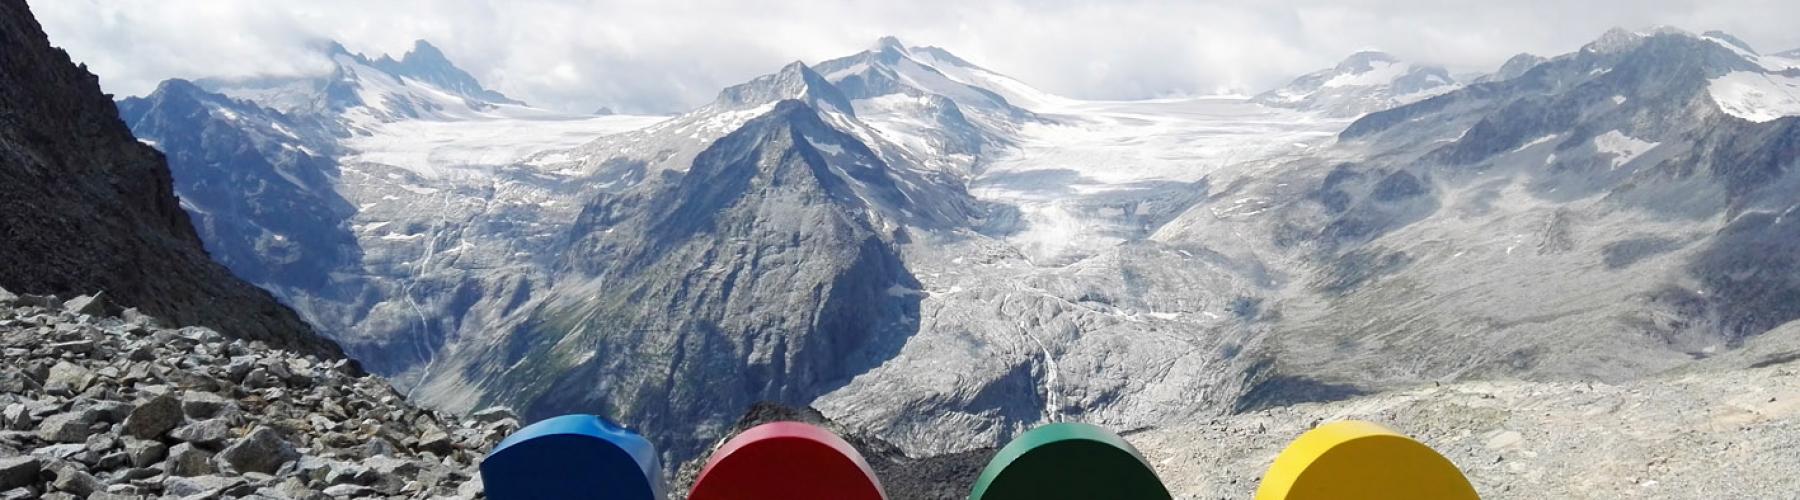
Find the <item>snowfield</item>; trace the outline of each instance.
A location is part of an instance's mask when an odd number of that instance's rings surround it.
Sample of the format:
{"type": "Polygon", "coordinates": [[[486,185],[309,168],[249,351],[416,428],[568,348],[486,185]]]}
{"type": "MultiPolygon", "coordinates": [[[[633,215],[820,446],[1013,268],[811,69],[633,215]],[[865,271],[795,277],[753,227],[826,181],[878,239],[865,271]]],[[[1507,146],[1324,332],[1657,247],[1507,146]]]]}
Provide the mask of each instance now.
{"type": "Polygon", "coordinates": [[[1800,115],[1800,76],[1789,76],[1747,71],[1737,71],[1712,79],[1709,86],[1709,92],[1714,100],[1726,113],[1754,122],[1768,122],[1784,116],[1800,115]]]}
{"type": "Polygon", "coordinates": [[[429,178],[482,176],[499,166],[516,164],[537,153],[576,147],[600,137],[641,129],[667,119],[660,116],[586,116],[545,114],[534,117],[515,117],[495,116],[451,121],[411,120],[368,125],[369,135],[350,138],[344,143],[355,153],[345,158],[346,163],[368,162],[396,166],[429,178]]]}
{"type": "Polygon", "coordinates": [[[1115,102],[1059,100],[1057,106],[1040,110],[1051,120],[1026,124],[1019,130],[1019,146],[996,156],[971,183],[970,193],[981,200],[1016,206],[1020,212],[1020,228],[1007,239],[1039,264],[1067,263],[1119,244],[1143,229],[1112,207],[1131,204],[1130,200],[1196,188],[1192,184],[1204,180],[1211,186],[1222,186],[1243,175],[1255,175],[1263,167],[1294,158],[1331,143],[1349,120],[1259,105],[1242,98],[1195,98],[1115,102]]]}

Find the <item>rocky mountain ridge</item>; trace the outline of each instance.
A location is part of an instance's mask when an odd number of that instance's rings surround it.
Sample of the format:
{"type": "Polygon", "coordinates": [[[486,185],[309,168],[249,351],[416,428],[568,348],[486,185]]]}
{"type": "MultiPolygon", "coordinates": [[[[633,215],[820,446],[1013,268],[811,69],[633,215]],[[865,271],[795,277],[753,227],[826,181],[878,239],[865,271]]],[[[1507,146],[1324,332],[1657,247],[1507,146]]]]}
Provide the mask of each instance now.
{"type": "Polygon", "coordinates": [[[233,276],[226,268],[209,259],[187,213],[180,207],[163,154],[136,140],[92,75],[51,45],[22,0],[0,2],[0,119],[0,181],[10,192],[0,199],[0,285],[24,292],[72,295],[102,292],[114,303],[135,307],[182,325],[204,325],[231,330],[236,335],[326,357],[342,357],[340,346],[317,334],[292,311],[269,294],[233,276]]]}

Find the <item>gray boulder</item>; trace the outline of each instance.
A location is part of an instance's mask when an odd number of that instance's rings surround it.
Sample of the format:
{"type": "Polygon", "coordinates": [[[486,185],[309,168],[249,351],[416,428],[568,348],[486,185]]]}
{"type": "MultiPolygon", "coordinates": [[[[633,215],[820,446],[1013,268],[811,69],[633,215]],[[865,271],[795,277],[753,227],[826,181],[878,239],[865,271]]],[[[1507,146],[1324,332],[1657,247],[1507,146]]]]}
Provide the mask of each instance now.
{"type": "Polygon", "coordinates": [[[30,485],[36,482],[42,469],[42,459],[32,456],[16,456],[14,457],[0,457],[0,490],[7,490],[30,485]]]}
{"type": "Polygon", "coordinates": [[[190,443],[182,443],[170,448],[163,467],[165,472],[172,476],[186,477],[206,475],[214,472],[211,453],[196,447],[190,443]]]}
{"type": "Polygon", "coordinates": [[[38,437],[46,441],[61,443],[73,443],[84,442],[92,432],[91,428],[97,420],[97,413],[85,410],[79,410],[53,415],[44,419],[38,427],[38,437]]]}
{"type": "Polygon", "coordinates": [[[133,439],[127,438],[124,443],[124,450],[131,465],[135,467],[147,467],[155,464],[165,458],[168,452],[168,447],[160,442],[146,439],[133,439]]]}
{"type": "Polygon", "coordinates": [[[51,484],[52,488],[79,496],[85,497],[95,492],[104,490],[106,485],[87,472],[71,464],[64,463],[54,468],[56,478],[51,484]]]}
{"type": "Polygon", "coordinates": [[[145,439],[156,439],[182,423],[183,415],[180,401],[169,395],[164,394],[153,398],[133,409],[124,422],[124,430],[127,435],[145,439]]]}
{"type": "Polygon", "coordinates": [[[93,316],[99,316],[105,314],[106,310],[106,300],[104,292],[100,292],[91,296],[87,295],[82,295],[63,303],[64,309],[71,313],[93,316]]]}
{"type": "Polygon", "coordinates": [[[298,459],[300,453],[276,431],[269,427],[258,427],[218,454],[217,460],[231,470],[242,472],[257,472],[271,474],[275,472],[283,465],[298,459]]]}
{"type": "Polygon", "coordinates": [[[0,410],[0,428],[7,430],[28,430],[32,428],[33,420],[29,410],[24,404],[16,403],[7,405],[3,410],[0,410]]]}
{"type": "Polygon", "coordinates": [[[244,480],[237,478],[212,475],[190,477],[168,477],[163,480],[162,485],[165,496],[180,498],[215,498],[223,496],[229,491],[244,485],[244,480]]]}
{"type": "Polygon", "coordinates": [[[191,423],[176,429],[170,434],[173,438],[209,449],[217,449],[230,439],[230,425],[223,419],[214,418],[191,423]]]}
{"type": "Polygon", "coordinates": [[[181,401],[181,407],[187,417],[197,419],[209,419],[215,417],[228,406],[236,406],[234,403],[212,392],[200,391],[189,391],[183,394],[181,401]]]}
{"type": "Polygon", "coordinates": [[[476,412],[469,416],[481,424],[487,424],[509,419],[517,421],[521,418],[510,408],[501,406],[487,408],[476,412]]]}
{"type": "Polygon", "coordinates": [[[75,394],[85,390],[93,380],[94,376],[92,372],[81,366],[67,361],[58,361],[49,371],[44,384],[45,390],[53,394],[75,394]]]}

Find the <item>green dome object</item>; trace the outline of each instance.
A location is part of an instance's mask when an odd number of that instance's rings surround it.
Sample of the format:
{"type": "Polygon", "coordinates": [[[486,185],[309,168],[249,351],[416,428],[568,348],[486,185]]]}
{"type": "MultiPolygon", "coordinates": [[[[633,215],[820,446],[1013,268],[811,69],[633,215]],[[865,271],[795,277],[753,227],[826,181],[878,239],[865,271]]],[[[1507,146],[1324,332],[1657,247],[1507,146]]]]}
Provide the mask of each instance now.
{"type": "Polygon", "coordinates": [[[997,453],[974,484],[969,500],[1167,500],[1172,497],[1154,471],[1135,448],[1114,433],[1094,425],[1077,423],[1056,423],[1038,427],[1018,437],[997,453]]]}

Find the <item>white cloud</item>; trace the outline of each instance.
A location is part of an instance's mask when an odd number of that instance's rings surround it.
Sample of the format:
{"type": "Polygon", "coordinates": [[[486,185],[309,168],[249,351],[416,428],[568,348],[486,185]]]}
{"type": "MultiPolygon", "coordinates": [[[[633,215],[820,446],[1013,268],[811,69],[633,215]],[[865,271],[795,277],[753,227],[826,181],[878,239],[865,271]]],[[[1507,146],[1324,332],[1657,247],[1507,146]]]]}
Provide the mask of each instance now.
{"type": "Polygon", "coordinates": [[[1769,51],[1800,47],[1800,2],[1759,0],[1606,0],[1579,2],[1552,0],[1449,2],[1422,0],[1295,0],[1282,2],[1141,0],[1099,1],[1059,0],[702,1],[698,0],[408,0],[373,2],[352,0],[33,0],[31,5],[53,41],[100,75],[108,91],[125,95],[145,93],[165,78],[317,72],[325,62],[305,49],[311,41],[328,37],[367,54],[404,52],[416,38],[428,39],[489,86],[533,103],[579,112],[605,105],[631,112],[679,111],[708,101],[719,88],[771,71],[791,60],[817,61],[859,51],[880,35],[896,34],[908,43],[942,46],[966,58],[1057,93],[1084,98],[1125,99],[1225,91],[1250,92],[1278,85],[1292,76],[1329,65],[1358,48],[1382,48],[1407,59],[1444,64],[1463,70],[1489,70],[1519,51],[1551,55],[1573,50],[1613,26],[1673,25],[1696,31],[1721,28],[1769,51]]]}

